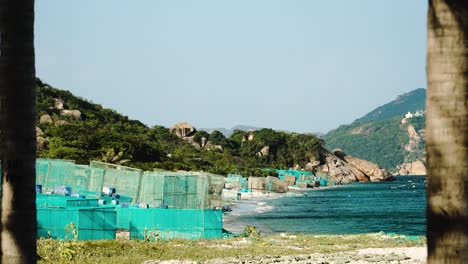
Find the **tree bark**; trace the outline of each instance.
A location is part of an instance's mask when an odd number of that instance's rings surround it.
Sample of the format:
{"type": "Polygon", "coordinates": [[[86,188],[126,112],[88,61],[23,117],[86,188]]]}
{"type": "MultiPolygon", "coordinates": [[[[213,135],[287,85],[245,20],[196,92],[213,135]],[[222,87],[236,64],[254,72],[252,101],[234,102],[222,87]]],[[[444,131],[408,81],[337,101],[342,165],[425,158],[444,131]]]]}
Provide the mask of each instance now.
{"type": "Polygon", "coordinates": [[[427,32],[427,77],[428,85],[427,96],[426,143],[428,167],[427,212],[428,263],[468,263],[468,78],[468,38],[468,2],[457,0],[429,0],[429,6],[427,32]]]}
{"type": "Polygon", "coordinates": [[[34,0],[0,0],[0,119],[0,156],[2,169],[1,202],[1,263],[36,263],[36,218],[35,195],[35,159],[36,147],[35,124],[35,68],[34,39],[34,0]]]}

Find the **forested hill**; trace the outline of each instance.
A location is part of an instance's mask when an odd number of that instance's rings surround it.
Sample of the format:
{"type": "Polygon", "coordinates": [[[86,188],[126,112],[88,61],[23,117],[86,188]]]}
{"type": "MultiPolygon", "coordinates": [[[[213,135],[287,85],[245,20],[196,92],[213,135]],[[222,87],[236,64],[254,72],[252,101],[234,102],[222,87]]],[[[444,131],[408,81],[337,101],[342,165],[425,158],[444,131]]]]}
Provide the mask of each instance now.
{"type": "Polygon", "coordinates": [[[417,160],[425,162],[425,146],[424,135],[425,117],[424,117],[426,90],[421,88],[399,96],[394,100],[386,104],[379,107],[348,125],[343,125],[327,133],[324,137],[326,143],[326,147],[330,149],[339,148],[351,155],[377,163],[382,167],[390,170],[396,172],[406,163],[410,163],[417,160]],[[416,116],[403,120],[408,112],[415,114],[418,110],[421,116],[416,116]]]}
{"type": "Polygon", "coordinates": [[[419,110],[424,110],[426,102],[426,90],[422,88],[417,89],[399,96],[394,100],[375,109],[364,116],[354,121],[354,123],[361,122],[377,121],[382,120],[389,119],[398,116],[404,116],[408,111],[413,113],[419,110]]]}
{"type": "Polygon", "coordinates": [[[237,130],[228,138],[218,131],[207,132],[195,130],[191,137],[181,138],[171,133],[169,128],[161,126],[149,127],[142,123],[82,98],[76,97],[72,93],[54,88],[38,79],[36,87],[37,95],[37,124],[38,156],[42,157],[74,160],[78,163],[86,164],[91,160],[99,160],[114,163],[119,163],[148,170],[157,168],[171,170],[202,170],[219,174],[240,173],[247,175],[262,175],[267,174],[260,168],[288,168],[298,165],[302,166],[317,158],[323,141],[312,135],[281,132],[270,129],[257,130],[254,137],[245,137],[249,132],[237,130]]]}

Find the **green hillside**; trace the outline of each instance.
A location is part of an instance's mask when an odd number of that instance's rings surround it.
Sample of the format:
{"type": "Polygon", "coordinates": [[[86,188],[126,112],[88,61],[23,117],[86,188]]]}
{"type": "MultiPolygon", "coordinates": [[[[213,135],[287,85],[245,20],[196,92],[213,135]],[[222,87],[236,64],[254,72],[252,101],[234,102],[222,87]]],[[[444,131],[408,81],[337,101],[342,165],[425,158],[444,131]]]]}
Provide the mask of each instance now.
{"type": "Polygon", "coordinates": [[[308,134],[298,134],[281,132],[270,129],[261,129],[255,132],[255,138],[250,141],[242,141],[244,131],[237,130],[228,138],[218,131],[214,131],[209,134],[204,131],[197,132],[192,140],[200,143],[202,136],[220,149],[209,150],[186,141],[170,133],[168,128],[161,126],[149,127],[136,120],[132,120],[112,110],[73,95],[72,93],[54,88],[38,79],[36,88],[37,94],[37,125],[43,132],[39,137],[44,144],[38,150],[38,157],[65,159],[74,160],[78,163],[86,164],[91,160],[99,160],[115,163],[119,163],[148,170],[159,168],[169,170],[202,170],[218,174],[237,173],[242,173],[246,175],[265,175],[261,168],[289,168],[297,164],[302,165],[319,156],[318,152],[322,145],[322,140],[308,134]],[[265,146],[269,147],[268,155],[258,155],[265,146]]]}
{"type": "Polygon", "coordinates": [[[349,125],[343,125],[329,132],[324,136],[326,148],[331,149],[340,148],[347,154],[374,162],[387,169],[395,171],[397,166],[403,163],[424,158],[424,137],[418,143],[410,152],[404,149],[409,144],[408,125],[412,125],[418,133],[423,135],[425,120],[424,116],[410,118],[406,124],[402,124],[401,121],[407,112],[415,113],[416,111],[425,109],[425,89],[417,89],[413,91],[399,96],[393,101],[377,108],[363,117],[358,119],[349,125]]]}
{"type": "Polygon", "coordinates": [[[399,96],[394,100],[375,109],[359,119],[355,120],[355,122],[367,122],[372,121],[383,120],[398,116],[404,116],[408,111],[413,113],[419,110],[424,110],[426,101],[426,90],[422,88],[417,89],[399,96]]]}

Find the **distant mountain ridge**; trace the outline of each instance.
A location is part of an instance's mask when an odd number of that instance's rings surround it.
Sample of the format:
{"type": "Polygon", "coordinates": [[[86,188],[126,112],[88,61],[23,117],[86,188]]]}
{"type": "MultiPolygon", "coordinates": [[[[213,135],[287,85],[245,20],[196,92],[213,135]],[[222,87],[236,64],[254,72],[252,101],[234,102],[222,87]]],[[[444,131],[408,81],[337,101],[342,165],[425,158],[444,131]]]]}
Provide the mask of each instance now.
{"type": "Polygon", "coordinates": [[[207,132],[211,132],[215,130],[216,130],[222,133],[225,137],[229,137],[233,134],[235,130],[247,131],[254,130],[259,130],[262,128],[245,125],[237,125],[229,129],[223,128],[198,128],[198,130],[206,131],[207,132]]]}
{"type": "MultiPolygon", "coordinates": [[[[245,131],[256,131],[261,129],[263,128],[246,125],[237,125],[229,129],[223,128],[196,128],[199,130],[205,131],[211,133],[211,132],[216,130],[220,132],[226,137],[230,137],[236,130],[245,131]]],[[[302,133],[305,134],[311,134],[318,137],[321,137],[326,134],[319,132],[311,132],[313,133],[307,132],[302,133]]],[[[278,131],[288,133],[296,133],[291,131],[286,130],[278,129],[275,131],[278,131]]]]}
{"type": "Polygon", "coordinates": [[[399,172],[403,174],[411,174],[413,170],[409,169],[411,163],[418,162],[418,167],[425,162],[425,118],[423,113],[422,116],[404,117],[408,112],[419,115],[425,111],[426,89],[420,88],[401,95],[396,98],[396,99],[373,110],[367,114],[348,125],[343,125],[329,132],[323,137],[326,148],[331,149],[340,148],[345,152],[353,156],[371,161],[395,173],[399,172]]]}

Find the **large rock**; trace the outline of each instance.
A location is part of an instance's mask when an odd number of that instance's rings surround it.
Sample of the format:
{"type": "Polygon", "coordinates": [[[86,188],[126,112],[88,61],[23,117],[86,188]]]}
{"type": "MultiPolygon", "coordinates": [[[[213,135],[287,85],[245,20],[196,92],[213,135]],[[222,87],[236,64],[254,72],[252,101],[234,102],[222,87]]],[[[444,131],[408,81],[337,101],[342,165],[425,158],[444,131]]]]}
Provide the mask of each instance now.
{"type": "Polygon", "coordinates": [[[252,141],[254,138],[254,133],[256,132],[252,131],[249,131],[247,132],[243,135],[242,142],[247,141],[252,141]]]}
{"type": "Polygon", "coordinates": [[[47,149],[48,145],[48,140],[45,138],[41,136],[38,136],[36,139],[36,143],[37,151],[41,151],[47,149]]]}
{"type": "Polygon", "coordinates": [[[332,151],[332,155],[333,154],[341,159],[345,159],[344,158],[346,155],[343,150],[339,149],[336,149],[332,151]]]}
{"type": "Polygon", "coordinates": [[[350,156],[344,156],[344,160],[352,165],[365,174],[369,177],[371,181],[375,182],[376,181],[383,181],[388,179],[392,177],[392,175],[387,171],[381,168],[376,164],[369,161],[357,158],[350,156]]]}
{"type": "Polygon", "coordinates": [[[201,140],[201,144],[200,144],[202,148],[205,147],[208,141],[208,139],[206,137],[202,137],[201,140]]]}
{"type": "Polygon", "coordinates": [[[221,151],[221,152],[223,151],[223,147],[220,145],[216,145],[214,144],[210,141],[208,141],[204,147],[204,149],[212,151],[221,151]]]}
{"type": "Polygon", "coordinates": [[[63,100],[58,98],[54,98],[54,105],[57,110],[63,110],[64,108],[64,102],[63,100]]]}
{"type": "Polygon", "coordinates": [[[76,120],[81,120],[81,112],[78,110],[62,110],[61,113],[62,116],[67,116],[71,117],[76,120]]]}
{"type": "Polygon", "coordinates": [[[176,124],[170,128],[170,133],[176,135],[181,138],[189,137],[196,133],[196,129],[193,126],[186,122],[184,122],[176,124]]]}
{"type": "Polygon", "coordinates": [[[427,173],[426,165],[425,165],[423,161],[419,160],[417,160],[410,163],[405,163],[399,166],[399,169],[398,174],[403,175],[426,175],[427,173]]]}
{"type": "Polygon", "coordinates": [[[344,183],[342,184],[353,182],[366,182],[371,181],[369,177],[359,170],[333,154],[327,151],[323,153],[325,159],[325,163],[318,167],[318,172],[326,173],[331,179],[335,181],[339,184],[344,183]]]}
{"type": "Polygon", "coordinates": [[[316,169],[317,173],[325,173],[333,180],[339,184],[343,183],[376,181],[389,180],[393,179],[391,174],[387,171],[382,169],[377,165],[368,161],[348,156],[341,150],[334,150],[332,153],[325,149],[320,150],[320,158],[321,164],[316,169]]]}
{"type": "Polygon", "coordinates": [[[35,128],[36,132],[36,137],[43,136],[44,134],[41,128],[40,128],[36,126],[35,128]]]}
{"type": "Polygon", "coordinates": [[[45,114],[41,116],[39,122],[42,124],[48,124],[53,123],[53,121],[50,115],[49,114],[45,114]]]}
{"type": "Polygon", "coordinates": [[[45,137],[43,132],[40,128],[36,126],[36,143],[37,151],[39,151],[47,149],[48,145],[48,141],[45,137]]]}
{"type": "Polygon", "coordinates": [[[265,146],[260,150],[261,151],[257,153],[257,156],[261,157],[263,156],[267,156],[269,155],[269,151],[270,147],[269,146],[265,146]]]}

